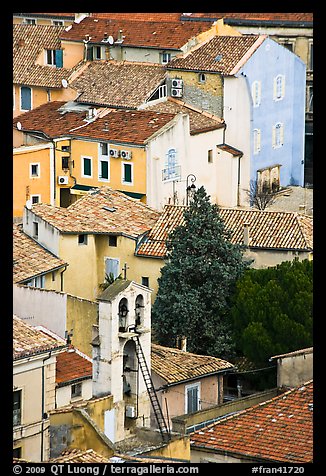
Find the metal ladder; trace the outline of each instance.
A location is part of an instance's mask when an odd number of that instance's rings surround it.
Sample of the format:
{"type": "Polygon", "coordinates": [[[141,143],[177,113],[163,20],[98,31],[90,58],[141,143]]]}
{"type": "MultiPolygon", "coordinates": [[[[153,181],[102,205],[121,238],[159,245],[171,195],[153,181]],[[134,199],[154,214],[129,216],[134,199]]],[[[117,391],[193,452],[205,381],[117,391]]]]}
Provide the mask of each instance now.
{"type": "Polygon", "coordinates": [[[162,437],[163,442],[168,442],[171,438],[170,430],[167,425],[159,402],[148,367],[146,362],[144,354],[140,342],[138,335],[134,337],[136,344],[136,350],[139,364],[150,399],[156,419],[158,426],[160,432],[162,437]]]}

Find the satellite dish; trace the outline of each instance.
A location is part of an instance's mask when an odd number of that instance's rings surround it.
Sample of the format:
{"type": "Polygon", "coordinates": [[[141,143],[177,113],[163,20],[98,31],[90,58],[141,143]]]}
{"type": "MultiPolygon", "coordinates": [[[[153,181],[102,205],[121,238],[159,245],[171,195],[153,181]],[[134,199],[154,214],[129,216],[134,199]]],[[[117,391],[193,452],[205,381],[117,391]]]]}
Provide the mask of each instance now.
{"type": "Polygon", "coordinates": [[[108,41],[111,46],[114,42],[114,40],[112,36],[111,35],[108,37],[108,41]]]}
{"type": "Polygon", "coordinates": [[[18,130],[21,130],[22,129],[22,125],[21,122],[18,121],[16,125],[18,130]]]}
{"type": "Polygon", "coordinates": [[[27,200],[25,205],[27,209],[31,210],[32,208],[32,202],[31,200],[27,200]]]}
{"type": "Polygon", "coordinates": [[[66,87],[67,89],[68,83],[66,79],[62,79],[62,85],[65,89],[66,87]]]}

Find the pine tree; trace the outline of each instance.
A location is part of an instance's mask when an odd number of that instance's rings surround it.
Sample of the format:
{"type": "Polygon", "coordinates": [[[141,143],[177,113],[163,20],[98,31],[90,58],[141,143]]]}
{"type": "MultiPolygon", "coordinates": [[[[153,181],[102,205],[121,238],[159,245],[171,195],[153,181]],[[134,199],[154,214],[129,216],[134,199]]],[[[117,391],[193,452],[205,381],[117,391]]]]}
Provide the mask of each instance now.
{"type": "Polygon", "coordinates": [[[179,226],[171,233],[167,242],[168,262],[161,270],[161,275],[158,280],[159,286],[158,293],[152,311],[152,322],[155,339],[161,344],[175,347],[177,336],[187,336],[187,350],[197,353],[225,357],[231,352],[232,344],[230,326],[226,316],[229,309],[230,296],[235,288],[235,283],[249,265],[244,260],[241,246],[230,243],[231,233],[226,228],[219,214],[218,205],[211,204],[203,186],[195,192],[192,202],[184,212],[184,224],[179,226]]]}

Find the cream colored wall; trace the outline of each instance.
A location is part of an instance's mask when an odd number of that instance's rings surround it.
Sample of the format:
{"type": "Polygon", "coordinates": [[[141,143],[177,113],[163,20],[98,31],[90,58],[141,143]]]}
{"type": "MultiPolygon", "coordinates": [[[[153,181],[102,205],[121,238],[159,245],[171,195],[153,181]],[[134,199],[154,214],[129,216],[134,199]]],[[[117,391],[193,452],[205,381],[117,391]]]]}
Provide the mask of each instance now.
{"type": "Polygon", "coordinates": [[[301,262],[305,259],[310,259],[311,253],[307,252],[286,251],[270,250],[258,250],[250,249],[245,252],[245,258],[253,259],[254,260],[250,267],[257,269],[270,267],[275,266],[285,261],[292,261],[297,257],[301,262]]]}
{"type": "Polygon", "coordinates": [[[84,43],[82,42],[71,42],[63,40],[61,43],[61,47],[63,50],[63,64],[65,68],[70,69],[68,68],[73,68],[79,61],[83,60],[84,54],[84,43]]]}
{"type": "MultiPolygon", "coordinates": [[[[50,357],[44,365],[44,383],[45,387],[44,400],[44,412],[49,413],[55,406],[55,368],[56,356],[45,353],[28,360],[21,361],[20,363],[14,362],[13,377],[13,390],[22,390],[22,416],[21,425],[14,427],[13,434],[13,447],[22,447],[22,458],[33,461],[49,460],[49,434],[48,430],[44,431],[43,450],[43,455],[41,455],[41,448],[42,410],[42,363],[45,358],[50,357]]],[[[43,424],[46,430],[50,424],[46,418],[43,424]]]]}
{"type": "Polygon", "coordinates": [[[71,385],[68,385],[56,388],[56,408],[60,408],[67,405],[85,400],[92,398],[92,379],[88,379],[80,382],[82,385],[82,395],[79,397],[71,398],[71,385]]]}
{"type": "Polygon", "coordinates": [[[91,344],[92,338],[92,326],[98,324],[98,303],[79,298],[68,294],[67,297],[67,323],[66,328],[69,333],[73,329],[73,333],[71,340],[72,344],[83,353],[92,358],[92,348],[91,344]]]}
{"type": "Polygon", "coordinates": [[[301,385],[306,382],[313,378],[313,352],[308,352],[302,354],[280,358],[281,359],[277,359],[277,383],[278,387],[286,386],[287,387],[295,387],[301,385]]]}
{"type": "Polygon", "coordinates": [[[240,459],[233,457],[227,454],[222,454],[214,453],[214,451],[200,451],[193,447],[190,447],[190,462],[193,463],[240,463],[245,462],[240,459]]]}

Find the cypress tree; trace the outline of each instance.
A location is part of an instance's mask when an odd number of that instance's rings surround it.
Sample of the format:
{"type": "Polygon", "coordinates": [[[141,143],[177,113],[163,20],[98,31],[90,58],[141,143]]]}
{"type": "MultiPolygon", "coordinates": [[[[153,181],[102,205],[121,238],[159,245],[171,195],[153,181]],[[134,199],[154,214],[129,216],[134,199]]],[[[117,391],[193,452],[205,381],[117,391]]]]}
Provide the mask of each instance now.
{"type": "Polygon", "coordinates": [[[161,275],[158,280],[159,286],[157,296],[152,309],[152,324],[155,338],[160,344],[175,347],[177,336],[185,336],[187,340],[187,350],[204,355],[214,355],[220,357],[227,357],[232,349],[232,341],[230,324],[227,318],[230,302],[230,297],[234,290],[237,279],[241,276],[249,264],[244,261],[242,246],[231,243],[231,232],[227,230],[220,215],[218,206],[211,203],[205,190],[203,186],[195,192],[193,199],[184,212],[184,224],[177,226],[169,236],[167,242],[168,258],[167,263],[161,270],[161,275]]]}

